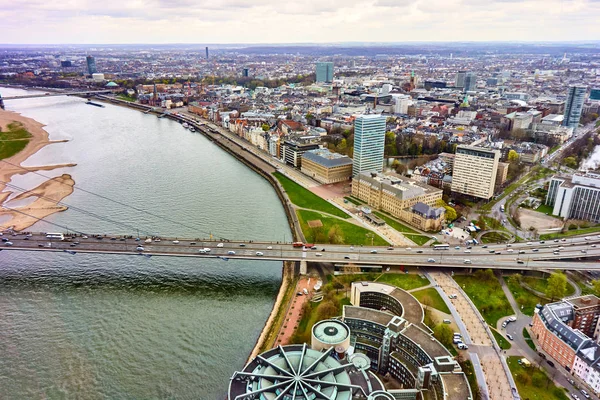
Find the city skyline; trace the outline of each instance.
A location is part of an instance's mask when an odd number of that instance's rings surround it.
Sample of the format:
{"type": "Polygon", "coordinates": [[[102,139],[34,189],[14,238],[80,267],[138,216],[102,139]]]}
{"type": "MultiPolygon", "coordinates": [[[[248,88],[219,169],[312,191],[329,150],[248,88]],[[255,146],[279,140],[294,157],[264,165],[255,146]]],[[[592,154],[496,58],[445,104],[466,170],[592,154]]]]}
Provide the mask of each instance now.
{"type": "Polygon", "coordinates": [[[25,2],[5,4],[1,11],[6,29],[2,41],[8,44],[30,44],[169,43],[326,43],[343,41],[394,42],[510,41],[514,40],[549,41],[600,40],[600,30],[595,20],[600,11],[600,2],[591,0],[559,1],[504,1],[496,0],[477,2],[472,0],[403,2],[384,0],[287,3],[281,4],[268,0],[249,2],[233,0],[194,3],[184,0],[172,2],[156,1],[150,3],[109,1],[98,4],[77,0],[69,3],[55,4],[32,0],[25,2]],[[265,20],[267,15],[269,23],[257,23],[265,20]],[[27,30],[19,29],[27,25],[27,30]]]}

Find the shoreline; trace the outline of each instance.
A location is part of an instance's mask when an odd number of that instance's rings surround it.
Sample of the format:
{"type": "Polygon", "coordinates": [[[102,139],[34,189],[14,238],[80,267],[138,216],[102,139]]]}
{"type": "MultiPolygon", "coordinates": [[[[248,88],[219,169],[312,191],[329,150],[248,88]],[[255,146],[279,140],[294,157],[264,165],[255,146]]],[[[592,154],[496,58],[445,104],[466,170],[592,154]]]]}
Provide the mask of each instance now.
{"type": "Polygon", "coordinates": [[[0,213],[0,218],[9,215],[10,219],[2,224],[1,228],[9,228],[20,231],[28,228],[37,222],[57,212],[63,211],[68,208],[57,204],[73,192],[75,183],[70,175],[66,174],[46,180],[36,187],[25,192],[7,186],[11,181],[13,176],[22,175],[30,172],[43,171],[50,171],[58,168],[71,167],[77,165],[72,163],[30,167],[24,167],[20,165],[48,144],[64,142],[67,140],[50,141],[48,132],[43,129],[44,125],[33,119],[22,115],[14,111],[0,110],[0,126],[4,132],[8,124],[16,122],[21,124],[31,135],[28,143],[24,149],[10,157],[0,161],[0,213]],[[15,207],[15,211],[6,209],[12,201],[23,201],[31,198],[35,198],[34,202],[24,207],[15,207]],[[18,194],[13,199],[7,200],[12,194],[18,194]]]}

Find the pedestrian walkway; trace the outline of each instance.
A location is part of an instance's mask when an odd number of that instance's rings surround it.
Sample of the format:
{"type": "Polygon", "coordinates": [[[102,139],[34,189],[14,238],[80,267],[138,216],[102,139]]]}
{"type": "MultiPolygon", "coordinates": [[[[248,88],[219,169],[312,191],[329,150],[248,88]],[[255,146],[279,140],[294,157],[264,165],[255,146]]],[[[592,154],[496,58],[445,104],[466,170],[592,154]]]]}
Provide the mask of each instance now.
{"type": "Polygon", "coordinates": [[[278,334],[276,341],[276,345],[284,345],[289,344],[292,336],[296,330],[302,317],[302,312],[304,304],[309,301],[314,286],[317,282],[317,278],[302,277],[297,283],[293,298],[288,309],[283,323],[278,334]],[[297,293],[301,293],[305,288],[309,293],[309,295],[301,294],[303,295],[297,295],[297,293]]]}

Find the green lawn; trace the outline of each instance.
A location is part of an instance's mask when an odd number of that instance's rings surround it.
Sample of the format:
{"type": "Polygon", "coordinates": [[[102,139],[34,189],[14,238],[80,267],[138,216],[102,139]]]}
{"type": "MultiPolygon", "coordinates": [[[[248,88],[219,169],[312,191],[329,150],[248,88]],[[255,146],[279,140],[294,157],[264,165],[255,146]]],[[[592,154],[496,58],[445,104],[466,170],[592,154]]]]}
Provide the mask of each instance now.
{"type": "Polygon", "coordinates": [[[508,287],[516,301],[521,307],[522,312],[527,315],[533,316],[533,312],[535,308],[536,304],[545,304],[548,302],[542,298],[537,296],[521,286],[517,283],[513,283],[513,281],[507,277],[504,277],[508,287]]]}
{"type": "Polygon", "coordinates": [[[553,147],[549,150],[548,154],[551,154],[558,150],[560,147],[560,145],[557,145],[553,147]]]}
{"type": "Polygon", "coordinates": [[[324,215],[317,212],[305,210],[296,210],[296,211],[302,230],[307,241],[318,243],[333,243],[329,235],[333,227],[337,225],[339,228],[339,233],[337,243],[341,244],[358,245],[363,245],[388,246],[388,242],[373,232],[357,225],[335,218],[324,215]],[[324,226],[318,228],[309,228],[307,221],[320,220],[324,226]]]}
{"type": "Polygon", "coordinates": [[[476,273],[475,275],[455,275],[454,279],[463,289],[468,295],[489,325],[495,327],[500,318],[514,313],[496,277],[489,280],[481,280],[476,273]]]}
{"type": "Polygon", "coordinates": [[[514,378],[519,394],[522,399],[537,400],[569,400],[563,388],[557,387],[554,384],[544,371],[533,366],[527,367],[518,364],[518,360],[522,358],[518,356],[511,356],[506,360],[514,378]]]}
{"type": "Polygon", "coordinates": [[[547,213],[548,215],[552,215],[553,209],[554,207],[548,205],[542,204],[534,211],[537,211],[545,214],[547,213]]]}
{"type": "MultiPolygon", "coordinates": [[[[522,277],[523,281],[526,285],[539,292],[545,293],[547,288],[548,283],[547,278],[527,277],[522,277]]],[[[567,283],[565,295],[568,296],[575,294],[575,289],[567,280],[567,283]]]]}
{"type": "Polygon", "coordinates": [[[355,199],[351,197],[347,197],[349,196],[343,198],[346,200],[347,200],[351,203],[355,205],[359,205],[363,204],[361,203],[355,199]]]}
{"type": "Polygon", "coordinates": [[[496,341],[501,349],[506,350],[510,349],[512,347],[509,341],[500,334],[496,329],[492,328],[491,329],[492,333],[494,336],[496,341]]]}
{"type": "Polygon", "coordinates": [[[403,233],[406,237],[414,242],[418,245],[421,246],[431,240],[431,236],[422,235],[418,232],[412,228],[385,214],[380,212],[374,212],[374,214],[382,219],[391,227],[399,232],[403,233]]]}
{"type": "Polygon", "coordinates": [[[350,217],[349,215],[308,190],[304,188],[278,172],[272,173],[280,182],[292,202],[299,207],[323,212],[340,217],[345,219],[350,217]]]}
{"type": "Polygon", "coordinates": [[[510,235],[499,232],[487,232],[489,233],[484,233],[481,238],[481,242],[489,244],[490,243],[502,243],[507,242],[509,241],[511,237],[510,235]]]}
{"type": "Polygon", "coordinates": [[[0,131],[0,159],[8,158],[23,150],[29,142],[31,135],[20,123],[15,122],[8,124],[8,130],[4,131],[0,131]]]}
{"type": "Polygon", "coordinates": [[[523,328],[523,331],[522,331],[524,338],[528,345],[532,350],[537,351],[535,344],[533,341],[526,328],[523,328]]]}
{"type": "MultiPolygon", "coordinates": [[[[435,288],[428,288],[417,291],[410,293],[416,297],[419,301],[425,305],[428,305],[438,310],[447,314],[450,314],[450,310],[444,301],[435,288]],[[423,299],[429,298],[431,300],[430,304],[425,304],[423,299]]],[[[424,301],[427,302],[428,300],[424,301]]]]}
{"type": "Polygon", "coordinates": [[[405,290],[409,290],[425,286],[431,283],[427,279],[417,274],[393,273],[383,273],[377,280],[377,282],[385,283],[401,288],[405,290]]]}
{"type": "Polygon", "coordinates": [[[136,98],[125,94],[120,94],[116,96],[118,99],[123,100],[130,102],[135,102],[136,100],[136,98]]]}
{"type": "Polygon", "coordinates": [[[545,234],[540,235],[540,240],[549,240],[557,238],[567,237],[579,235],[589,234],[596,233],[600,232],[600,225],[591,227],[579,229],[569,230],[563,233],[559,233],[545,234]]]}

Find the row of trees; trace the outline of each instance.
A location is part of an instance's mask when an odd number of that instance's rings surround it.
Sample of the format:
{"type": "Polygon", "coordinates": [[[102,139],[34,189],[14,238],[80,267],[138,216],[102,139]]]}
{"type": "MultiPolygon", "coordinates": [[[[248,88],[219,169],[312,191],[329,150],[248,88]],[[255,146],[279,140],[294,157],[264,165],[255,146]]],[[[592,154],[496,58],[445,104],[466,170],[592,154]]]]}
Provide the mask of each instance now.
{"type": "Polygon", "coordinates": [[[389,157],[398,156],[414,156],[438,154],[444,152],[455,153],[457,144],[450,144],[448,136],[440,140],[435,135],[425,135],[417,133],[411,134],[404,133],[398,134],[391,132],[387,132],[385,140],[385,155],[389,157]]]}

